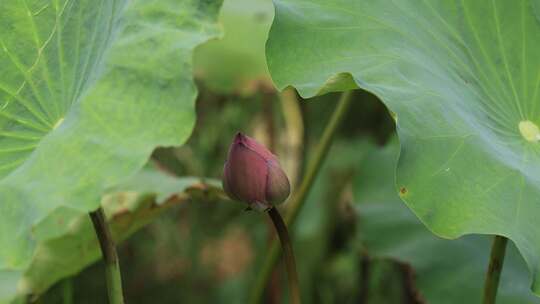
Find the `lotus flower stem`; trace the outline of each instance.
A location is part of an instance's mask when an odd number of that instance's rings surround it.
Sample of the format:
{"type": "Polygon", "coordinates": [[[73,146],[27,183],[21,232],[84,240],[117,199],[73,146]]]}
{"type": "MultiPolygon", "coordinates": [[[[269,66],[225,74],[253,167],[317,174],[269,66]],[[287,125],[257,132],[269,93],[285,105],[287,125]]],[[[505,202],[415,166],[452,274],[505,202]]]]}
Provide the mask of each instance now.
{"type": "MultiPolygon", "coordinates": [[[[323,132],[321,139],[316,148],[313,156],[309,162],[305,174],[298,190],[294,192],[290,199],[289,205],[285,219],[285,224],[291,227],[294,223],[300,210],[304,204],[309,191],[314,183],[316,177],[330,148],[333,138],[348,110],[352,99],[352,91],[347,91],[342,94],[337,106],[323,132]]],[[[262,302],[261,300],[266,286],[279,257],[279,246],[275,240],[271,245],[264,262],[262,270],[257,274],[255,285],[251,290],[250,298],[249,299],[251,304],[258,304],[262,302]]]]}
{"type": "Polygon", "coordinates": [[[73,280],[72,278],[68,278],[63,280],[62,285],[62,303],[65,304],[73,304],[73,280]]]}
{"type": "Polygon", "coordinates": [[[497,291],[499,283],[500,276],[502,271],[507,243],[508,239],[503,236],[496,235],[494,238],[491,249],[490,259],[488,269],[486,275],[484,287],[483,304],[495,304],[496,302],[497,291]]]}
{"type": "Polygon", "coordinates": [[[112,238],[111,233],[103,210],[100,206],[96,211],[90,212],[90,217],[97,235],[105,264],[106,270],[106,279],[108,292],[109,304],[124,304],[120,269],[118,257],[116,250],[115,244],[112,238]]]}
{"type": "Polygon", "coordinates": [[[300,292],[299,281],[296,269],[296,265],[292,247],[292,243],[289,236],[286,225],[283,220],[278,210],[273,206],[268,212],[269,215],[274,225],[280,240],[282,247],[284,259],[286,264],[286,268],[288,273],[288,277],[290,298],[290,304],[301,304],[301,299],[300,292]]]}

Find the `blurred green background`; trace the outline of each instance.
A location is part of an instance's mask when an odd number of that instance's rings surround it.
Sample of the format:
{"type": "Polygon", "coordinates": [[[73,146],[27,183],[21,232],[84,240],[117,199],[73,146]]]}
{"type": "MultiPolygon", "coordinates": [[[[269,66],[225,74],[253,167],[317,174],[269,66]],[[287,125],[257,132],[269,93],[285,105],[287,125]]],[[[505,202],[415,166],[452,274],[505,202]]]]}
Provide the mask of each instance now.
{"type": "MultiPolygon", "coordinates": [[[[399,150],[391,115],[375,96],[360,90],[355,92],[353,105],[335,139],[329,155],[296,225],[292,228],[304,303],[479,303],[489,248],[489,237],[469,236],[454,241],[443,240],[433,236],[399,200],[393,182],[393,171],[399,150]]],[[[190,176],[219,179],[230,141],[237,131],[242,131],[264,143],[277,154],[295,187],[301,179],[305,166],[336,104],[339,94],[330,94],[304,101],[291,89],[279,93],[274,89],[265,64],[264,44],[274,14],[270,0],[225,0],[220,19],[225,33],[223,39],[211,41],[198,48],[195,55],[195,75],[200,93],[197,102],[197,125],[189,141],[181,148],[160,148],[155,151],[147,167],[160,170],[174,177],[190,176]]],[[[244,211],[244,206],[221,198],[197,197],[175,205],[119,245],[119,251],[127,303],[244,303],[274,235],[273,228],[265,214],[244,211]]],[[[96,263],[77,275],[59,282],[43,296],[28,300],[39,303],[107,303],[103,264],[96,263]]],[[[537,303],[528,288],[528,273],[520,256],[512,246],[504,270],[499,303],[537,303]]],[[[265,303],[287,303],[287,288],[283,264],[276,269],[265,296],[265,303]]]]}

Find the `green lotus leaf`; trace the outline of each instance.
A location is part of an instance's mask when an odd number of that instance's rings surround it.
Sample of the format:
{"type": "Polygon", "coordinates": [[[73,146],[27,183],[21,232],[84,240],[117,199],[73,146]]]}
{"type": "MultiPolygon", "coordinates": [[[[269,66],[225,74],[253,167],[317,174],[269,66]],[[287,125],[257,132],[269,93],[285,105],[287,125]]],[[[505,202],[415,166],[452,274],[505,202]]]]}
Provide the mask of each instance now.
{"type": "Polygon", "coordinates": [[[32,262],[40,243],[68,232],[69,225],[47,219],[56,212],[86,212],[97,208],[104,191],[133,174],[142,167],[155,147],[182,144],[190,134],[194,121],[194,101],[196,92],[191,73],[191,56],[196,46],[220,33],[215,23],[221,1],[142,1],[101,0],[95,1],[8,0],[3,2],[0,12],[0,64],[2,70],[0,84],[0,282],[19,282],[12,284],[1,284],[0,302],[6,302],[26,286],[20,280],[32,262]]]}
{"type": "Polygon", "coordinates": [[[293,84],[305,98],[324,91],[341,90],[352,85],[340,81],[336,75],[350,74],[356,85],[377,95],[396,116],[398,134],[401,144],[396,181],[402,199],[432,232],[446,238],[454,238],[471,233],[503,235],[511,239],[524,257],[533,275],[532,289],[540,295],[540,228],[538,221],[540,210],[540,52],[540,0],[504,1],[500,0],[484,1],[420,1],[275,0],[276,14],[267,45],[267,57],[270,73],[279,89],[293,84]]]}
{"type": "MultiPolygon", "coordinates": [[[[467,235],[456,240],[447,240],[436,237],[424,228],[422,224],[408,208],[401,202],[394,185],[395,171],[399,150],[398,141],[394,141],[383,148],[371,147],[365,157],[358,163],[353,185],[356,211],[359,215],[358,240],[364,245],[371,256],[375,258],[389,258],[409,265],[412,269],[411,283],[417,290],[421,299],[428,303],[446,304],[463,303],[481,303],[483,283],[489,258],[490,238],[486,236],[467,235]]],[[[497,303],[540,303],[540,299],[533,294],[528,287],[528,277],[525,263],[513,244],[509,244],[498,292],[497,303]]]]}

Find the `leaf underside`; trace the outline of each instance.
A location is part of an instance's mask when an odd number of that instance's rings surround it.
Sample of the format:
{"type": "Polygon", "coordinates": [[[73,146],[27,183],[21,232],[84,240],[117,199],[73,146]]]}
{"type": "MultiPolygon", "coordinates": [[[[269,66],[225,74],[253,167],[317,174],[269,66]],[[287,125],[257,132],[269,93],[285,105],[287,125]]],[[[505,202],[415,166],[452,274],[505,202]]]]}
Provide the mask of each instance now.
{"type": "MultiPolygon", "coordinates": [[[[117,243],[126,239],[136,231],[173,207],[187,202],[213,199],[224,197],[221,188],[213,186],[217,181],[207,181],[203,183],[200,179],[187,177],[179,178],[173,177],[152,169],[144,169],[133,177],[117,186],[105,195],[101,201],[109,220],[109,224],[114,238],[117,243]]],[[[92,225],[88,215],[83,212],[60,208],[41,225],[53,225],[57,222],[61,222],[69,228],[66,233],[41,243],[37,246],[34,259],[24,275],[23,279],[25,289],[20,292],[20,297],[30,294],[34,296],[41,294],[61,279],[76,274],[101,257],[101,251],[92,225]]]]}
{"type": "MultiPolygon", "coordinates": [[[[419,294],[419,298],[427,303],[447,304],[462,303],[481,303],[483,282],[489,257],[490,236],[469,235],[456,240],[448,240],[439,238],[427,231],[419,220],[401,201],[396,191],[393,182],[399,150],[398,141],[392,141],[381,149],[371,145],[366,154],[356,165],[358,172],[353,183],[355,206],[360,218],[358,228],[358,240],[362,243],[373,258],[389,258],[409,265],[413,268],[409,279],[419,294]]],[[[528,287],[528,276],[525,263],[513,244],[509,242],[497,295],[497,303],[540,303],[540,299],[533,294],[528,287]]]]}

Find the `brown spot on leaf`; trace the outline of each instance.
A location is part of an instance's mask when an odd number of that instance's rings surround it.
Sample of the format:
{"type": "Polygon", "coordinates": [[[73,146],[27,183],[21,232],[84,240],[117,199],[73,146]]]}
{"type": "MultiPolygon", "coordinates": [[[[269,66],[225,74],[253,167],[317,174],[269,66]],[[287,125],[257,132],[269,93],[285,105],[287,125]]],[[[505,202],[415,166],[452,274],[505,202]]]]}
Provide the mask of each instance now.
{"type": "Polygon", "coordinates": [[[402,196],[407,194],[408,191],[407,188],[403,187],[401,187],[399,191],[400,191],[400,195],[402,195],[402,196]]]}

